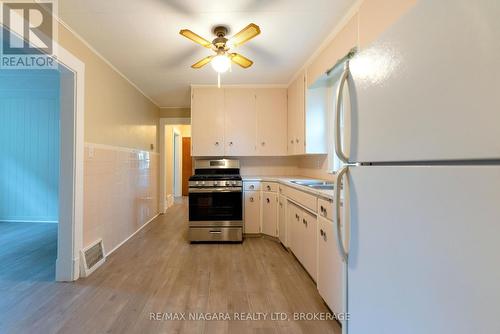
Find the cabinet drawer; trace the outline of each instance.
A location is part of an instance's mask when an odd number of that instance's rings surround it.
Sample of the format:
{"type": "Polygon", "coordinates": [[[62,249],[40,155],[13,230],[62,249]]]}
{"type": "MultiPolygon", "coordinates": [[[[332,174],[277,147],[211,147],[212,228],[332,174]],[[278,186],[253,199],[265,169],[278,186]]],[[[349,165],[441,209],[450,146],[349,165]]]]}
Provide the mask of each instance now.
{"type": "Polygon", "coordinates": [[[272,192],[277,192],[278,190],[278,184],[274,182],[262,182],[262,189],[263,191],[272,192]]]}
{"type": "Polygon", "coordinates": [[[291,187],[283,187],[283,195],[305,207],[314,212],[317,212],[317,197],[308,193],[299,190],[291,187]]]}
{"type": "Polygon", "coordinates": [[[318,198],[318,210],[319,215],[333,222],[334,206],[333,200],[324,199],[322,198],[318,198]]]}
{"type": "Polygon", "coordinates": [[[261,188],[261,183],[257,181],[253,181],[249,182],[244,182],[243,184],[245,192],[246,191],[253,191],[260,190],[261,188]]]}

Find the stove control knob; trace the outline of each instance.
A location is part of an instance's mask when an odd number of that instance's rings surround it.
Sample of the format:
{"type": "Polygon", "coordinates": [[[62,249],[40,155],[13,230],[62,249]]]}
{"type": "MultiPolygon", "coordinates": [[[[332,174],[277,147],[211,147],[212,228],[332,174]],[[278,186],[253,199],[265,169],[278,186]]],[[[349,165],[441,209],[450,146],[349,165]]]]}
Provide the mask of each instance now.
{"type": "Polygon", "coordinates": [[[230,186],[230,182],[228,181],[226,181],[226,186],[230,186]]]}
{"type": "Polygon", "coordinates": [[[195,181],[197,182],[194,184],[199,185],[199,181],[195,181]]]}
{"type": "Polygon", "coordinates": [[[236,181],[232,181],[232,185],[235,186],[237,185],[237,182],[236,181]]]}
{"type": "Polygon", "coordinates": [[[205,185],[205,181],[203,181],[202,180],[201,185],[205,185]]]}
{"type": "Polygon", "coordinates": [[[214,186],[216,186],[218,185],[218,181],[214,181],[213,185],[214,183],[214,186]]]}

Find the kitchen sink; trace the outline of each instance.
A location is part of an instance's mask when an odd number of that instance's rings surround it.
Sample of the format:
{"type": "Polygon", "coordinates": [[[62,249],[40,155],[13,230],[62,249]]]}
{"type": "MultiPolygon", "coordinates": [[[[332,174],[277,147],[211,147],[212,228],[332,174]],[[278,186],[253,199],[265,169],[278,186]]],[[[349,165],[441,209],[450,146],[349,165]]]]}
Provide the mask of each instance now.
{"type": "Polygon", "coordinates": [[[330,182],[313,180],[292,180],[291,182],[295,184],[321,190],[333,190],[334,188],[334,184],[330,182]]]}

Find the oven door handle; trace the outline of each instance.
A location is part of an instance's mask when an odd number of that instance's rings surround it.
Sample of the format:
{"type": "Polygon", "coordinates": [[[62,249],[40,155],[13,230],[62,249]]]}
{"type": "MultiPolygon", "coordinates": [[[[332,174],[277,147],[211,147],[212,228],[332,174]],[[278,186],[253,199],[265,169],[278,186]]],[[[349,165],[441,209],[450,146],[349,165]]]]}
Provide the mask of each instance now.
{"type": "Polygon", "coordinates": [[[243,188],[239,187],[225,187],[223,188],[189,188],[189,193],[241,193],[243,188]]]}

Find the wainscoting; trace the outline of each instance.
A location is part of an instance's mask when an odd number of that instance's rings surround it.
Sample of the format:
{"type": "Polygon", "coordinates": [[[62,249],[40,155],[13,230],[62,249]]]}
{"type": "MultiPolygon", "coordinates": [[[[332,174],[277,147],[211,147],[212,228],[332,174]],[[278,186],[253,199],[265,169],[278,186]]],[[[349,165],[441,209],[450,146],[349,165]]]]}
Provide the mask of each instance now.
{"type": "Polygon", "coordinates": [[[85,147],[84,170],[84,212],[83,247],[98,239],[103,239],[105,250],[108,254],[118,247],[132,235],[158,214],[158,205],[159,191],[158,187],[159,155],[151,152],[134,150],[123,148],[86,143],[85,147]]]}

